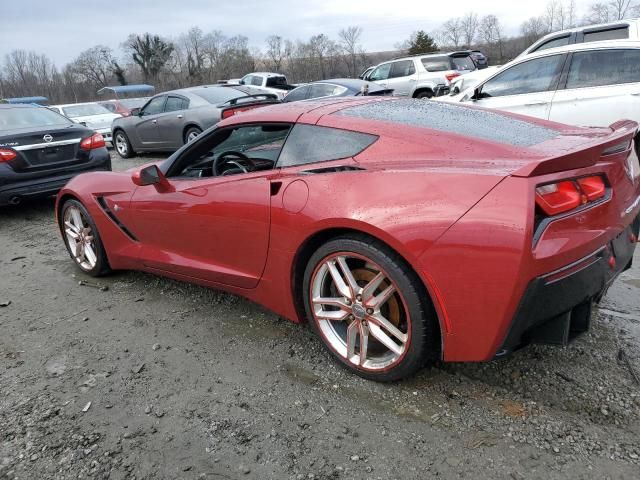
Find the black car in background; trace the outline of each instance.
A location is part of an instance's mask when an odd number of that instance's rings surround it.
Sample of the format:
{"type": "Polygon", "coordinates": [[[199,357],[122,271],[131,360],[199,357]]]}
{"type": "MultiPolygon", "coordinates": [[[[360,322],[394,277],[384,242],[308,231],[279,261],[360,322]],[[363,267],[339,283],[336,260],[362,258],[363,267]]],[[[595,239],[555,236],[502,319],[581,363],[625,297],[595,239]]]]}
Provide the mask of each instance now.
{"type": "Polygon", "coordinates": [[[74,176],[83,172],[99,170],[111,171],[111,161],[102,135],[72,121],[65,117],[44,107],[20,104],[0,104],[0,206],[9,205],[16,205],[26,199],[54,195],[74,176]]]}
{"type": "Polygon", "coordinates": [[[481,51],[477,50],[472,50],[469,55],[472,59],[478,69],[484,69],[488,67],[488,59],[481,51]]]}
{"type": "Polygon", "coordinates": [[[292,90],[284,97],[283,102],[289,102],[312,99],[349,96],[358,96],[362,95],[379,96],[392,95],[394,89],[389,89],[378,84],[360,79],[347,79],[341,78],[318,81],[300,86],[292,90]]]}

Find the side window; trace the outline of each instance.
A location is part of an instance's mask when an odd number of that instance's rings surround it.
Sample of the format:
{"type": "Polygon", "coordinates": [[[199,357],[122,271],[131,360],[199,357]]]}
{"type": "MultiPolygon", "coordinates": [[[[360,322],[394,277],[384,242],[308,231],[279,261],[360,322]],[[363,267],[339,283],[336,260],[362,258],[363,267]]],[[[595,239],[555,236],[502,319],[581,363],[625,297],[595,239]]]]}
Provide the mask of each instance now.
{"type": "Polygon", "coordinates": [[[142,116],[156,115],[163,112],[164,108],[165,101],[167,97],[163,95],[163,96],[156,97],[150,100],[145,106],[142,111],[142,116]]]}
{"type": "Polygon", "coordinates": [[[590,42],[608,40],[621,39],[625,39],[629,38],[629,31],[628,26],[618,28],[585,32],[584,35],[584,42],[590,42]]]}
{"type": "Polygon", "coordinates": [[[220,168],[219,175],[228,175],[261,170],[270,170],[274,167],[291,127],[289,124],[263,124],[232,127],[218,130],[186,152],[169,170],[168,176],[189,177],[201,178],[214,176],[213,165],[217,159],[220,168]],[[247,161],[244,157],[248,157],[251,162],[247,161]]]}
{"type": "Polygon", "coordinates": [[[325,127],[297,123],[291,131],[278,160],[277,167],[284,167],[302,165],[316,162],[336,160],[357,155],[376,141],[378,137],[373,135],[325,127]]]}
{"type": "Polygon", "coordinates": [[[389,78],[396,78],[409,76],[415,74],[415,69],[414,64],[412,60],[406,60],[402,61],[393,62],[389,76],[389,78]]]}
{"type": "Polygon", "coordinates": [[[462,71],[469,70],[467,71],[472,71],[476,69],[476,65],[473,60],[471,56],[459,56],[451,57],[452,67],[453,70],[462,71]]]}
{"type": "Polygon", "coordinates": [[[179,97],[169,96],[166,102],[164,109],[165,112],[171,112],[181,110],[188,108],[184,105],[188,105],[188,101],[183,98],[179,97]]]}
{"type": "Polygon", "coordinates": [[[570,89],[640,82],[640,50],[600,50],[596,51],[584,51],[574,53],[567,79],[566,89],[570,89]]]}
{"type": "Polygon", "coordinates": [[[566,36],[557,37],[550,40],[542,44],[531,52],[537,51],[568,45],[570,41],[570,35],[564,35],[566,36]]]}
{"type": "Polygon", "coordinates": [[[261,76],[252,75],[250,81],[250,85],[255,86],[262,86],[263,80],[261,76]]]}
{"type": "Polygon", "coordinates": [[[316,98],[332,96],[340,95],[345,92],[347,88],[336,85],[330,84],[318,83],[311,85],[309,98],[316,98]]]}
{"type": "Polygon", "coordinates": [[[381,65],[373,70],[369,78],[370,81],[376,81],[385,80],[389,78],[390,68],[391,70],[391,63],[381,65]]]}
{"type": "Polygon", "coordinates": [[[287,94],[283,100],[285,102],[292,102],[306,99],[310,88],[309,86],[303,86],[295,89],[291,91],[287,94]]]}
{"type": "Polygon", "coordinates": [[[100,104],[103,106],[112,113],[116,111],[116,106],[114,103],[110,102],[100,104]]]}
{"type": "Polygon", "coordinates": [[[554,55],[548,57],[538,58],[518,64],[497,75],[482,86],[481,93],[482,98],[524,94],[547,91],[554,88],[556,80],[564,59],[564,55],[554,55]]]}

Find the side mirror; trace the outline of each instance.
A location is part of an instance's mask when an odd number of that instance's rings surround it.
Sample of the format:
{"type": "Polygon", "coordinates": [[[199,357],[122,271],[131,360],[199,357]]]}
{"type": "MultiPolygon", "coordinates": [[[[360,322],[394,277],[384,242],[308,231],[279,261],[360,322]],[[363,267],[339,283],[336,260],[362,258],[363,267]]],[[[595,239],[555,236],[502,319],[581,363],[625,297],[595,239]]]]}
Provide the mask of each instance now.
{"type": "Polygon", "coordinates": [[[132,116],[140,116],[141,110],[140,108],[132,108],[130,114],[132,116]]]}
{"type": "Polygon", "coordinates": [[[476,87],[474,90],[472,97],[471,95],[471,100],[475,101],[481,99],[481,87],[476,87]]]}
{"type": "Polygon", "coordinates": [[[157,165],[153,164],[145,167],[133,173],[132,178],[133,183],[138,186],[142,186],[155,185],[157,190],[162,192],[173,191],[173,188],[167,179],[157,165]]]}
{"type": "Polygon", "coordinates": [[[245,81],[241,79],[241,80],[238,81],[239,85],[245,85],[245,81]]]}

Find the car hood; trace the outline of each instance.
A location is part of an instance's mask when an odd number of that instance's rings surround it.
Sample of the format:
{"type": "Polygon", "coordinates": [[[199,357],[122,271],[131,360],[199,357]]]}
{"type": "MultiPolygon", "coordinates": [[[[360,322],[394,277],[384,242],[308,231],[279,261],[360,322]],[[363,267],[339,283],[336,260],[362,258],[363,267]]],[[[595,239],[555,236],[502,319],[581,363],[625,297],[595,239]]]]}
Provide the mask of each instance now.
{"type": "Polygon", "coordinates": [[[88,127],[95,128],[105,128],[110,127],[113,120],[117,118],[121,118],[120,114],[109,113],[109,114],[94,115],[75,117],[72,120],[77,123],[85,123],[88,127]]]}

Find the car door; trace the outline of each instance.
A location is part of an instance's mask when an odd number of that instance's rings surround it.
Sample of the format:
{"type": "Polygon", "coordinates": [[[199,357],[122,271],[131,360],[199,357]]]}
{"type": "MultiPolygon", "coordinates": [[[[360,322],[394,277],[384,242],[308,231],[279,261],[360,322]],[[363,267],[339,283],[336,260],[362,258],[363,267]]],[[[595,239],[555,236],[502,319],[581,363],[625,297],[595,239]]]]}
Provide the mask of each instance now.
{"type": "Polygon", "coordinates": [[[380,65],[374,69],[371,73],[368,80],[374,82],[382,86],[386,87],[390,73],[391,67],[391,63],[386,63],[380,65]]]}
{"type": "Polygon", "coordinates": [[[140,146],[144,148],[159,148],[161,145],[161,139],[159,131],[157,127],[157,118],[163,113],[167,95],[161,95],[151,99],[140,111],[139,116],[135,125],[135,133],[140,142],[140,146]]]}
{"type": "Polygon", "coordinates": [[[189,100],[181,95],[169,94],[165,103],[163,113],[158,116],[157,121],[157,126],[159,133],[159,146],[169,149],[176,149],[180,147],[184,144],[184,130],[189,104],[189,100]]]}
{"type": "Polygon", "coordinates": [[[202,172],[189,170],[208,158],[213,159],[224,151],[242,151],[249,156],[267,157],[274,165],[289,130],[289,125],[254,124],[216,130],[193,141],[173,162],[167,173],[170,188],[160,191],[153,185],[137,188],[131,200],[136,235],[142,246],[140,253],[143,265],[152,270],[173,274],[185,279],[195,279],[242,288],[254,288],[259,281],[266,262],[270,229],[271,183],[279,171],[272,169],[218,176],[202,176],[202,172]]]}
{"type": "Polygon", "coordinates": [[[478,87],[475,98],[470,97],[465,101],[473,101],[475,105],[488,108],[499,109],[544,119],[548,119],[552,101],[566,56],[562,54],[557,54],[532,59],[518,63],[501,71],[478,87]]]}
{"type": "Polygon", "coordinates": [[[388,78],[386,82],[386,87],[394,90],[394,95],[401,96],[408,96],[413,90],[413,86],[417,80],[418,75],[413,60],[410,59],[406,60],[400,60],[391,63],[391,67],[388,78]]]}
{"type": "Polygon", "coordinates": [[[560,87],[553,98],[550,115],[551,120],[575,125],[606,127],[620,119],[640,120],[640,49],[602,49],[573,52],[569,65],[560,87]]]}

